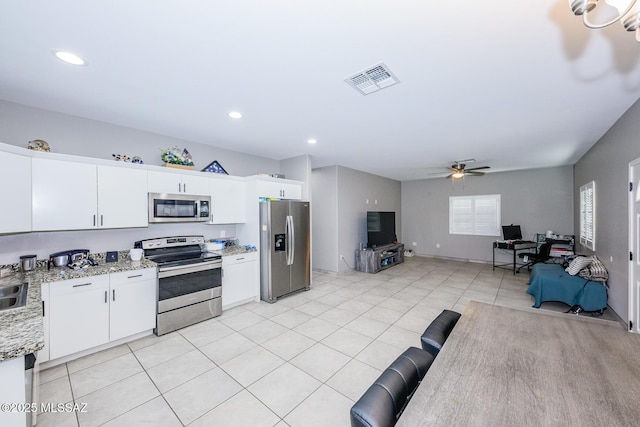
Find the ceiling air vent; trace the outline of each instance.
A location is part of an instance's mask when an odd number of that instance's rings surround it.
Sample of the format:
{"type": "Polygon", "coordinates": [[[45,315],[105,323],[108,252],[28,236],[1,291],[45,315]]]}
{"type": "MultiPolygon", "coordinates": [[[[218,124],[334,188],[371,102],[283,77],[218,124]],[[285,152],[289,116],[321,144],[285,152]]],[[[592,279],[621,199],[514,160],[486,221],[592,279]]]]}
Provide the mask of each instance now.
{"type": "Polygon", "coordinates": [[[379,63],[345,79],[345,82],[364,95],[367,95],[400,82],[400,81],[390,70],[384,63],[379,63]]]}

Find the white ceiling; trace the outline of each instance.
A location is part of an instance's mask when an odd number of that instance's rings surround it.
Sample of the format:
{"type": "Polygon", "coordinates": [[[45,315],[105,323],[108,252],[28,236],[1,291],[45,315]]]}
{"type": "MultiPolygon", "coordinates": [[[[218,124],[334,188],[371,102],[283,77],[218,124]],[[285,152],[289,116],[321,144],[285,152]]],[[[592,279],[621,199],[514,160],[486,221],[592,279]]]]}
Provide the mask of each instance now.
{"type": "Polygon", "coordinates": [[[640,44],[618,24],[603,30],[587,30],[571,12],[567,0],[511,1],[324,0],[320,1],[268,0],[114,0],[101,2],[65,0],[4,0],[0,20],[0,99],[130,127],[275,159],[310,154],[313,167],[337,164],[399,180],[432,177],[455,160],[476,158],[475,166],[489,165],[495,171],[574,164],[640,96],[640,44]],[[366,97],[346,84],[343,79],[383,61],[402,82],[366,97]],[[86,68],[60,63],[50,51],[63,48],[78,53],[90,63],[86,68]],[[245,117],[238,121],[226,116],[231,109],[241,111],[245,117]],[[311,137],[319,141],[313,147],[305,142],[311,137]]]}

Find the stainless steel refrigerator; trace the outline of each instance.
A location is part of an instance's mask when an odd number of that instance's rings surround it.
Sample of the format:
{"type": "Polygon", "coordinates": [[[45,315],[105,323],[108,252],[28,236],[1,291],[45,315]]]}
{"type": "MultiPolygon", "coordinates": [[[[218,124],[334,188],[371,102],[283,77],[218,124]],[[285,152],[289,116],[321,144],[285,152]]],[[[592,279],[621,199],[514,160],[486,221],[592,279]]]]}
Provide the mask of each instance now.
{"type": "Polygon", "coordinates": [[[303,289],[310,289],[310,206],[309,202],[281,200],[268,200],[260,203],[260,219],[261,299],[268,302],[275,302],[278,298],[303,289]]]}

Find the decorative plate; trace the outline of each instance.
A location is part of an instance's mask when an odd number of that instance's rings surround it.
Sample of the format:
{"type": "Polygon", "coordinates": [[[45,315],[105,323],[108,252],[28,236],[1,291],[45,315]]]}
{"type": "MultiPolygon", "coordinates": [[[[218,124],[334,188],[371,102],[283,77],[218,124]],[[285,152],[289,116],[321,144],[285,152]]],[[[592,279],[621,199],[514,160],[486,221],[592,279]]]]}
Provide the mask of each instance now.
{"type": "Polygon", "coordinates": [[[28,142],[28,146],[27,148],[32,150],[46,152],[50,152],[50,148],[48,143],[46,141],[42,140],[33,140],[28,142]]]}

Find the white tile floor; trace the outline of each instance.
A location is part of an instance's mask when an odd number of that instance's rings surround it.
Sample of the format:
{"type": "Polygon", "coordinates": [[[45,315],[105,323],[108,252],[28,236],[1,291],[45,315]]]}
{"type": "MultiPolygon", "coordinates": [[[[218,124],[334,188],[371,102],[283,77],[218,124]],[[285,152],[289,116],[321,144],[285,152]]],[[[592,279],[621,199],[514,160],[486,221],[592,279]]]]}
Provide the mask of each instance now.
{"type": "MultiPolygon", "coordinates": [[[[40,374],[42,402],[86,404],[86,413],[43,413],[38,416],[38,426],[277,426],[349,426],[349,409],[385,368],[409,346],[420,346],[419,338],[426,327],[444,308],[462,312],[470,300],[525,309],[531,308],[532,298],[525,293],[528,274],[513,275],[505,270],[493,271],[490,265],[416,257],[375,275],[355,272],[342,277],[314,273],[312,289],[283,299],[273,304],[254,302],[226,311],[222,316],[161,337],[151,336],[45,370],[40,374]]],[[[545,303],[544,308],[565,311],[567,306],[545,303]]]]}

